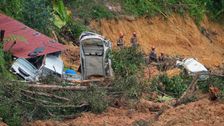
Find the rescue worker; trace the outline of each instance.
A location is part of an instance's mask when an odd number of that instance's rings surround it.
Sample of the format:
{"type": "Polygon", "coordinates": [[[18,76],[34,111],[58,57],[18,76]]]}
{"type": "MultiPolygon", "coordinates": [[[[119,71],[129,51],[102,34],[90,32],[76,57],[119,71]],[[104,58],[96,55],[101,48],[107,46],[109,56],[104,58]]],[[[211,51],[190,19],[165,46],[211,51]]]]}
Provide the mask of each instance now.
{"type": "Polygon", "coordinates": [[[120,49],[124,48],[124,35],[121,31],[118,41],[117,39],[117,45],[120,49]]]}
{"type": "Polygon", "coordinates": [[[133,47],[137,47],[138,43],[136,32],[133,32],[133,34],[130,40],[130,42],[132,46],[133,47]]]}
{"type": "Polygon", "coordinates": [[[164,54],[165,53],[161,53],[158,59],[159,63],[159,66],[158,66],[161,72],[162,71],[166,71],[167,70],[167,66],[170,64],[167,62],[165,62],[166,58],[164,54]]]}
{"type": "Polygon", "coordinates": [[[157,49],[153,46],[151,49],[151,51],[149,55],[149,61],[151,62],[155,61],[153,62],[157,62],[157,54],[155,49],[157,49]]]}
{"type": "Polygon", "coordinates": [[[218,99],[218,94],[220,93],[220,89],[210,84],[208,85],[210,85],[209,88],[209,92],[210,100],[214,101],[218,99]]]}
{"type": "Polygon", "coordinates": [[[161,53],[161,54],[158,59],[159,61],[160,62],[164,62],[165,61],[165,57],[164,53],[161,53]]]}

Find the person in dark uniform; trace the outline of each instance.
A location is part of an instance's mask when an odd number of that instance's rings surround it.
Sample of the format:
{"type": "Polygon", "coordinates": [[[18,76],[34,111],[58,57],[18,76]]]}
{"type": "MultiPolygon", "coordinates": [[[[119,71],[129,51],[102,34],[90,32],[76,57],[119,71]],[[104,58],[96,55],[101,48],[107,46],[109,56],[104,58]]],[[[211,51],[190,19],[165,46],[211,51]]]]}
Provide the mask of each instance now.
{"type": "Polygon", "coordinates": [[[117,39],[117,45],[120,49],[124,48],[124,35],[121,31],[118,41],[117,39]]]}
{"type": "Polygon", "coordinates": [[[165,61],[165,57],[164,53],[161,53],[161,54],[158,59],[159,61],[160,62],[164,62],[165,61]]]}
{"type": "Polygon", "coordinates": [[[156,49],[157,48],[153,47],[152,46],[151,51],[149,55],[149,61],[152,62],[157,62],[157,56],[156,49]]]}
{"type": "Polygon", "coordinates": [[[130,42],[132,46],[133,47],[137,47],[138,43],[138,41],[137,37],[136,32],[133,32],[133,34],[130,40],[130,42]]]}

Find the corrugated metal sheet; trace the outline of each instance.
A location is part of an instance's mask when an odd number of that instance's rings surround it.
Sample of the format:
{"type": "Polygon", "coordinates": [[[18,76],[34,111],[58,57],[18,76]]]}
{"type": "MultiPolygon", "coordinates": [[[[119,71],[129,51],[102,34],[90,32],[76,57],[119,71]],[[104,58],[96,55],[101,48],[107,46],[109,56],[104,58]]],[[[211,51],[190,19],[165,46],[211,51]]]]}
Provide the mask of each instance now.
{"type": "MultiPolygon", "coordinates": [[[[15,57],[26,58],[32,58],[28,55],[31,53],[37,48],[45,48],[43,52],[40,53],[36,56],[39,56],[51,53],[62,51],[64,50],[64,46],[61,44],[48,37],[47,36],[40,33],[35,30],[30,28],[22,23],[11,18],[5,15],[0,13],[0,29],[5,30],[5,38],[10,38],[10,36],[15,35],[23,38],[27,41],[16,40],[16,44],[11,48],[11,52],[15,57]]],[[[4,47],[3,47],[5,51],[9,49],[12,46],[13,42],[8,42],[4,44],[4,47]]]]}

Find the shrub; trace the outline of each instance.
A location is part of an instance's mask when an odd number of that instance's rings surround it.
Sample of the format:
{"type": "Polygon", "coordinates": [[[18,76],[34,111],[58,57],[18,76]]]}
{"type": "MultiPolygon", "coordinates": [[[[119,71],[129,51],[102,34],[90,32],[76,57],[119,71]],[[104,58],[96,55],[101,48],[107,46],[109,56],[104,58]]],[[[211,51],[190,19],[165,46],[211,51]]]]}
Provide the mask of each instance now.
{"type": "Polygon", "coordinates": [[[64,38],[67,41],[71,41],[76,43],[73,44],[78,44],[77,41],[78,43],[78,39],[82,32],[87,31],[88,29],[82,22],[78,21],[74,21],[71,19],[70,19],[67,24],[63,27],[61,28],[63,29],[59,29],[59,36],[64,38]]]}
{"type": "Polygon", "coordinates": [[[113,13],[109,11],[109,9],[105,6],[103,2],[98,0],[75,0],[77,1],[73,1],[65,2],[67,6],[73,10],[74,16],[80,17],[80,18],[84,20],[89,20],[87,21],[94,19],[109,18],[113,17],[113,13]]]}
{"type": "Polygon", "coordinates": [[[144,63],[144,57],[143,53],[139,48],[135,48],[129,47],[130,48],[125,48],[120,50],[116,50],[113,52],[112,53],[112,67],[114,71],[117,76],[126,77],[131,75],[135,75],[140,72],[142,71],[142,69],[141,67],[144,63]]]}
{"type": "Polygon", "coordinates": [[[12,57],[10,53],[5,53],[2,49],[3,47],[1,43],[0,46],[0,76],[5,77],[3,78],[8,78],[12,79],[13,78],[10,72],[9,73],[9,69],[11,64],[12,57]]]}
{"type": "Polygon", "coordinates": [[[211,85],[212,87],[212,85],[220,89],[221,93],[220,91],[220,96],[223,97],[224,97],[224,78],[222,77],[214,76],[210,76],[210,78],[204,81],[202,81],[198,82],[199,87],[203,92],[207,93],[209,90],[209,85],[211,85]]]}
{"type": "Polygon", "coordinates": [[[8,82],[8,81],[1,77],[0,90],[0,117],[4,119],[2,120],[10,126],[20,126],[22,121],[22,118],[21,118],[23,111],[22,107],[19,102],[21,97],[20,91],[19,87],[20,88],[19,84],[15,82],[14,83],[13,85],[8,82]]]}
{"type": "Polygon", "coordinates": [[[169,95],[170,96],[177,98],[181,96],[183,92],[187,89],[188,84],[190,84],[190,80],[192,79],[184,78],[181,76],[175,76],[171,78],[170,78],[166,75],[161,75],[157,77],[152,81],[151,90],[153,91],[157,91],[162,92],[169,95]]]}
{"type": "Polygon", "coordinates": [[[120,92],[122,97],[123,95],[124,97],[127,98],[135,99],[140,97],[138,96],[141,96],[142,89],[142,85],[140,79],[135,75],[131,75],[127,77],[118,77],[115,81],[114,79],[113,86],[113,87],[116,92],[120,92]]]}
{"type": "Polygon", "coordinates": [[[88,89],[86,93],[85,91],[85,95],[87,100],[90,105],[90,110],[95,113],[100,113],[102,112],[107,108],[108,104],[107,100],[105,99],[106,97],[106,91],[95,86],[93,86],[89,88],[89,91],[88,89]]]}

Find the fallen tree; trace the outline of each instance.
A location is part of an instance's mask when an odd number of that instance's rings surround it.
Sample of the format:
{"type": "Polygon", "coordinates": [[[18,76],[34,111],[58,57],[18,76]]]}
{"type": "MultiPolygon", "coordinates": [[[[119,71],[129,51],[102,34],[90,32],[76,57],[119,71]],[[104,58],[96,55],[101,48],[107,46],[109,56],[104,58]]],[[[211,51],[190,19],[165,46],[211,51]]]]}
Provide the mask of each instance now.
{"type": "Polygon", "coordinates": [[[34,89],[38,89],[53,90],[70,90],[73,91],[71,90],[76,91],[81,91],[86,90],[89,88],[86,86],[66,86],[54,85],[40,84],[35,84],[31,85],[27,85],[27,87],[31,88],[32,90],[32,88],[34,89]]]}

